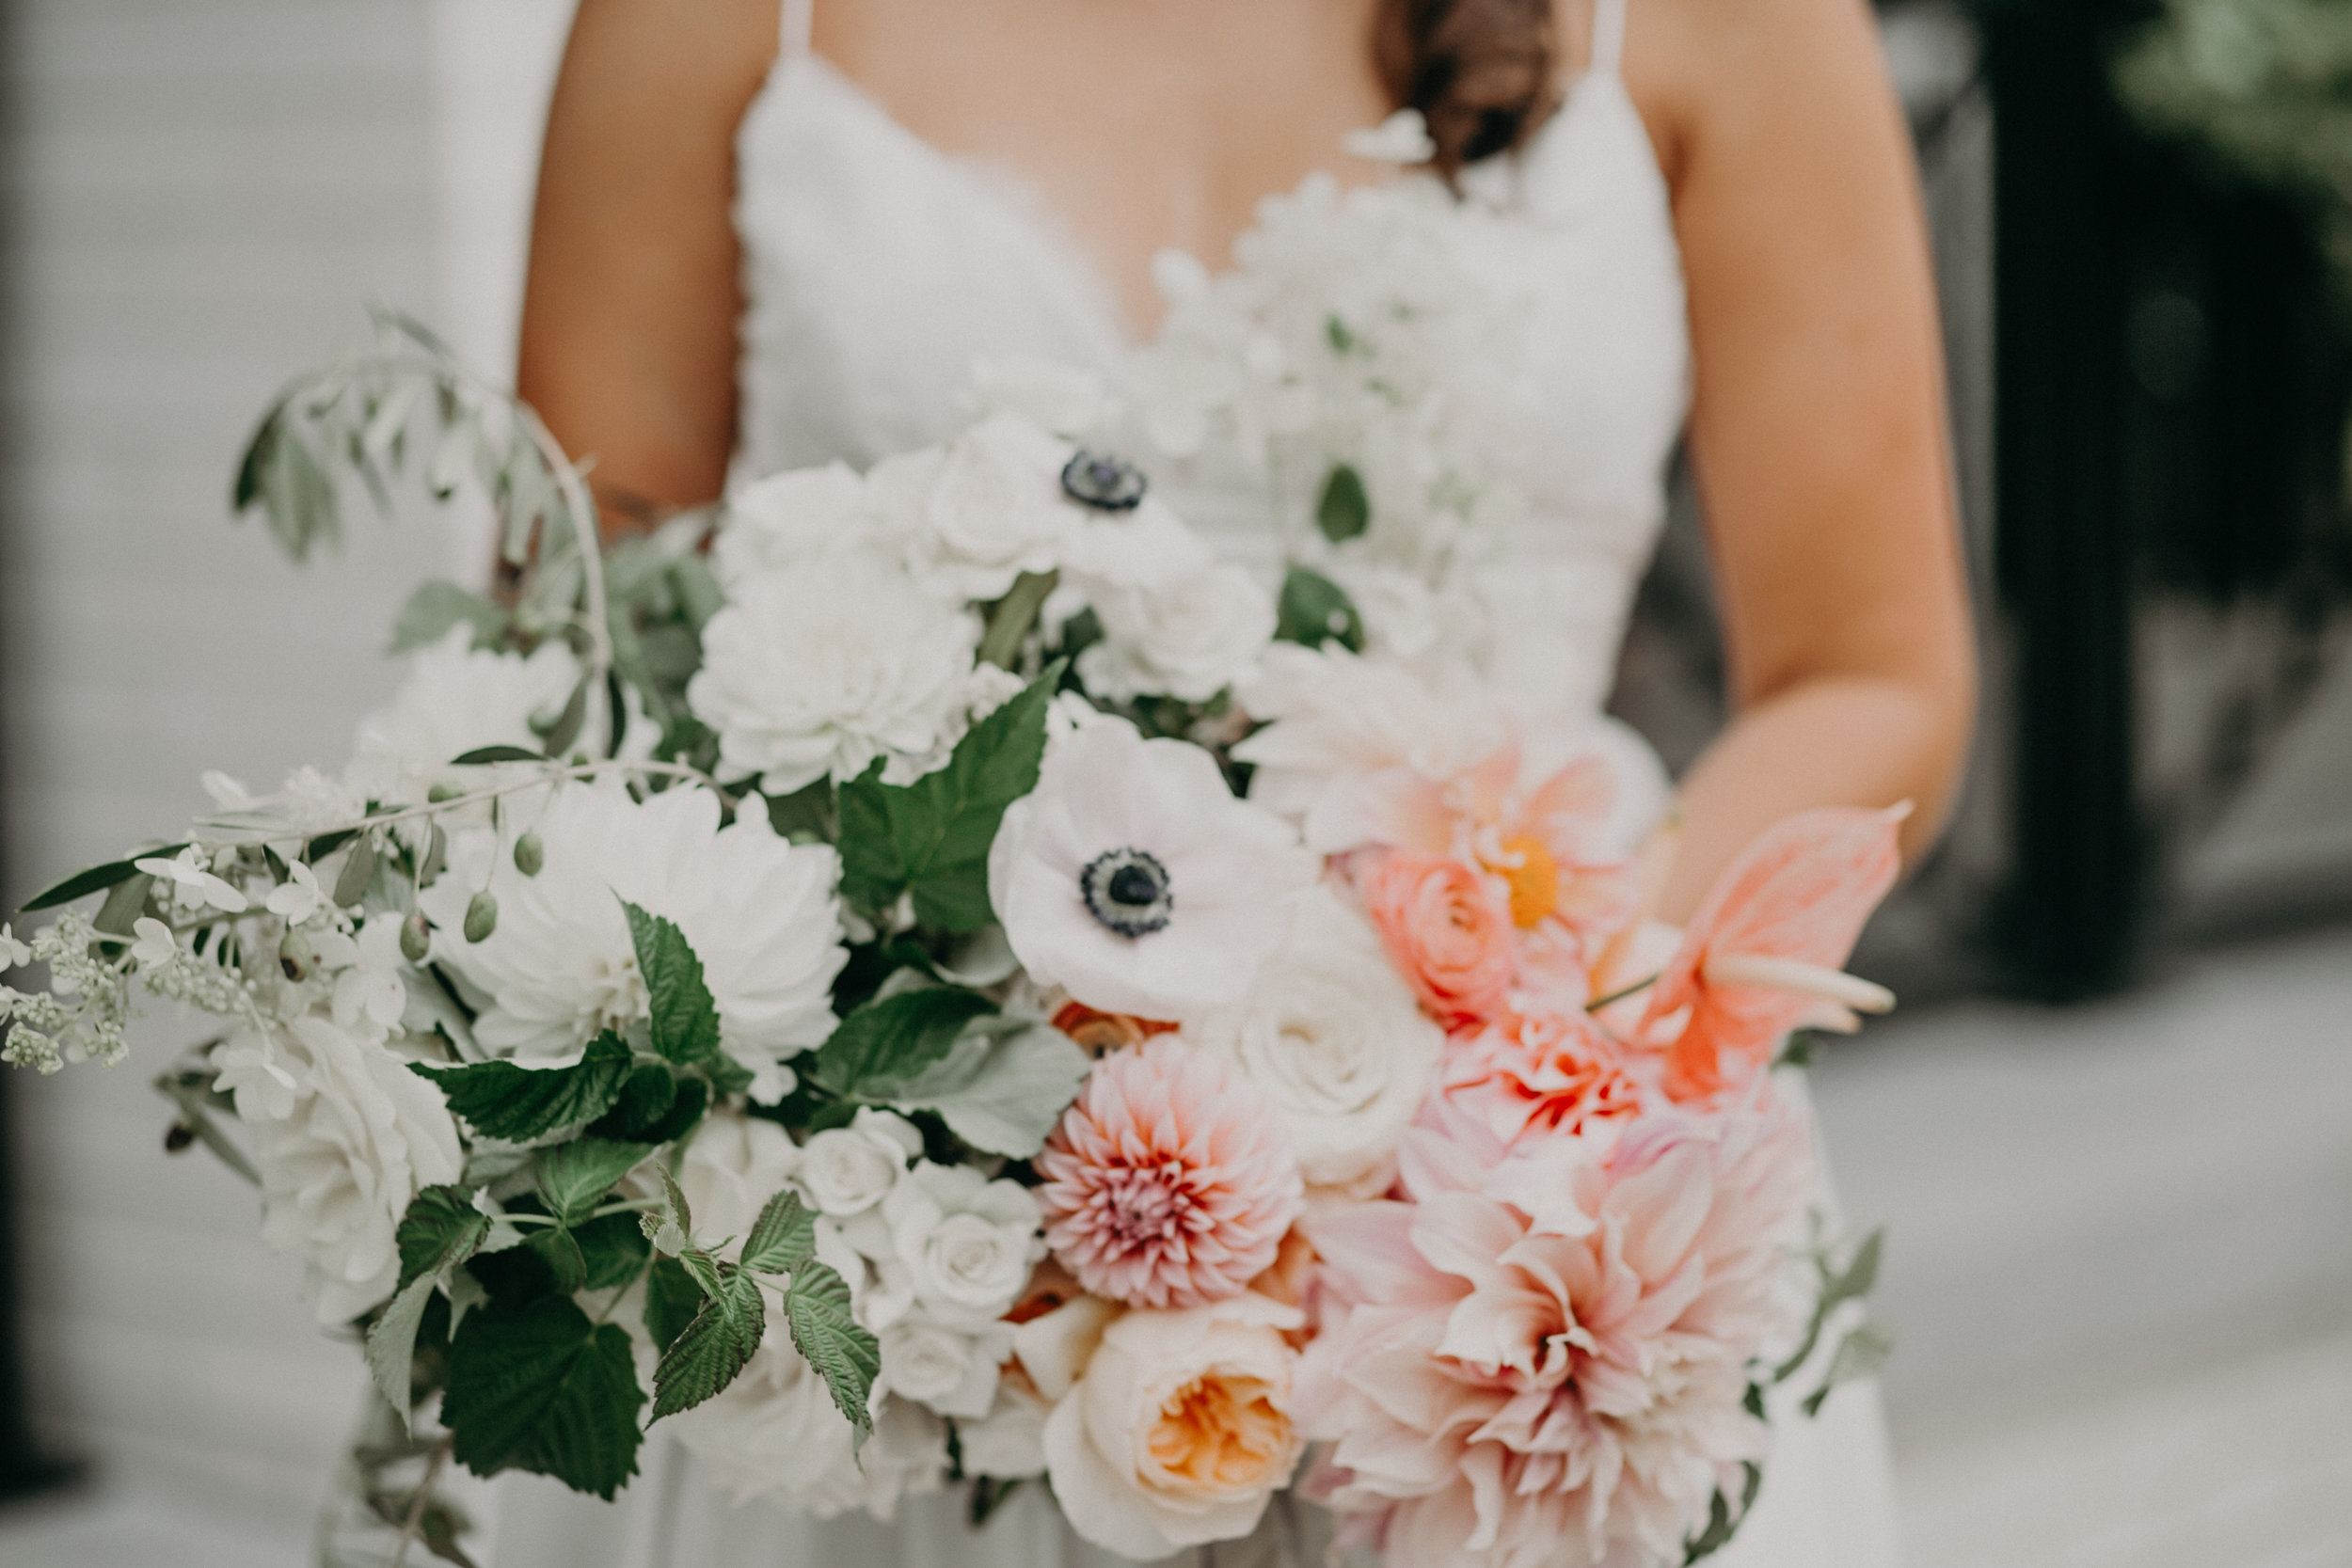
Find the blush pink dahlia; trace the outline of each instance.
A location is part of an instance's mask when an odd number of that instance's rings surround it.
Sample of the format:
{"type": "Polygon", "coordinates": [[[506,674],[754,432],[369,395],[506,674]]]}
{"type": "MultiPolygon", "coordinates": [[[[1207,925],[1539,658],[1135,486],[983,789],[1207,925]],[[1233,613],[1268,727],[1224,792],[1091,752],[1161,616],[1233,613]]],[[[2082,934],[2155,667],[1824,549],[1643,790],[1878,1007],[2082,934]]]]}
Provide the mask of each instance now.
{"type": "Polygon", "coordinates": [[[1168,1035],[1118,1052],[1100,1061],[1037,1161],[1046,1181],[1037,1192],[1052,1253],[1090,1293],[1138,1307],[1190,1307],[1234,1296],[1274,1261],[1284,1234],[1302,1209],[1303,1183],[1284,1122],[1263,1092],[1218,1058],[1168,1035]]]}
{"type": "Polygon", "coordinates": [[[1316,1213],[1306,1229],[1325,1262],[1328,1309],[1302,1367],[1300,1407],[1308,1435],[1334,1442],[1313,1489],[1343,1517],[1348,1543],[1376,1544],[1391,1568],[1597,1568],[1681,1560],[1682,1544],[1704,1528],[1716,1492],[1740,1497],[1746,1465],[1764,1458],[1769,1431],[1743,1407],[1753,1363],[1790,1331],[1783,1275],[1813,1180],[1806,1124],[1792,1107],[1761,1094],[1750,1106],[1702,1118],[1669,1110],[1629,1127],[1612,1153],[1551,1171],[1576,1199],[1531,1215],[1530,1155],[1506,1156],[1475,1120],[1438,1103],[1406,1140],[1402,1200],[1316,1213]]]}

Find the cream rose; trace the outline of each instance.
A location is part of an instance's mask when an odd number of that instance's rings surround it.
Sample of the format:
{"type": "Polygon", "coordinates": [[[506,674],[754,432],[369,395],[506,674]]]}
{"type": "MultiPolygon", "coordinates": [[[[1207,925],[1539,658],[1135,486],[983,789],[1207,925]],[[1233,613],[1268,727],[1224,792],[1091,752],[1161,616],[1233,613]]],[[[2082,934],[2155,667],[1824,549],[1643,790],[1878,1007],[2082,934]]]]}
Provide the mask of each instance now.
{"type": "Polygon", "coordinates": [[[988,1180],[971,1168],[919,1162],[882,1202],[898,1262],[904,1267],[921,1310],[939,1322],[991,1323],[1009,1308],[1028,1281],[1033,1264],[1044,1253],[1037,1205],[1029,1189],[1010,1180],[988,1180]]]}
{"type": "Polygon", "coordinates": [[[912,1159],[921,1151],[921,1137],[913,1125],[895,1114],[862,1107],[850,1126],[817,1132],[806,1143],[797,1176],[800,1184],[821,1212],[838,1219],[865,1213],[892,1191],[912,1159]]]}
{"type": "Polygon", "coordinates": [[[1209,1306],[1172,1311],[1132,1310],[1109,1325],[1078,1384],[1046,1420],[1044,1443],[1053,1490],[1073,1528],[1093,1544],[1135,1559],[1156,1560],[1188,1546],[1248,1534],[1273,1492],[1288,1482],[1304,1445],[1291,1415],[1295,1356],[1281,1333],[1303,1323],[1299,1310],[1247,1292],[1209,1306]]]}
{"type": "Polygon", "coordinates": [[[1229,1060],[1267,1094],[1288,1124],[1302,1176],[1310,1186],[1348,1189],[1383,1180],[1399,1137],[1424,1096],[1444,1044],[1444,1034],[1422,1013],[1412,990],[1400,978],[1366,918],[1326,886],[1300,903],[1296,920],[1283,947],[1261,968],[1250,992],[1236,1006],[1215,1010],[1184,1026],[1185,1038],[1229,1060]]]}
{"type": "Polygon", "coordinates": [[[993,1322],[974,1327],[947,1325],[916,1317],[902,1320],[880,1335],[881,1371],[876,1388],[922,1404],[942,1416],[974,1419],[987,1415],[994,1401],[1002,1364],[1011,1353],[1012,1325],[993,1322]]]}
{"type": "Polygon", "coordinates": [[[248,1028],[232,1035],[213,1053],[220,1088],[235,1097],[238,1116],[250,1129],[254,1162],[262,1179],[263,1237],[272,1248],[301,1258],[307,1266],[306,1287],[322,1324],[345,1323],[388,1298],[398,1282],[400,1260],[394,1232],[408,1205],[421,1187],[457,1180],[464,1164],[457,1131],[440,1091],[383,1048],[361,1042],[326,1018],[305,1015],[262,1035],[248,1028]]]}
{"type": "Polygon", "coordinates": [[[1046,1469],[1042,1432],[1051,1408],[1028,1381],[1016,1372],[1006,1375],[998,1385],[993,1404],[982,1418],[959,1422],[956,1430],[966,1474],[1009,1480],[1041,1476],[1046,1469]]]}
{"type": "Polygon", "coordinates": [[[1274,600],[1244,567],[1224,563],[1162,587],[1132,589],[1104,586],[1089,595],[1105,636],[1078,656],[1079,673],[1091,693],[1117,701],[1139,695],[1166,695],[1190,702],[1204,702],[1232,686],[1253,677],[1277,628],[1274,600]]]}
{"type": "Polygon", "coordinates": [[[892,532],[906,537],[914,574],[947,599],[992,600],[1004,594],[1021,573],[1054,570],[1082,523],[1078,508],[1063,495],[1058,479],[1073,449],[1015,413],[993,413],[944,445],[884,459],[868,475],[869,501],[892,532]]]}

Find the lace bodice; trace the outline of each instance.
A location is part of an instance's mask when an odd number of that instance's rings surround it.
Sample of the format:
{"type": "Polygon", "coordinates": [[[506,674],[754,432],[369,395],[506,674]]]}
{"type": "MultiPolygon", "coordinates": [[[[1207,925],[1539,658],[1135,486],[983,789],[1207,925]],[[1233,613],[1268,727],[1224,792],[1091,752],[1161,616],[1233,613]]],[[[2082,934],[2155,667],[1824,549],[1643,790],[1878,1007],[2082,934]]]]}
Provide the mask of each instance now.
{"type": "MultiPolygon", "coordinates": [[[[784,50],[739,131],[737,220],[743,254],[739,476],[841,459],[857,465],[948,436],[970,418],[963,393],[975,360],[1009,356],[1052,359],[1117,378],[1134,348],[1113,292],[1034,189],[1012,171],[946,153],[917,136],[805,43],[805,6],[787,5],[784,50]]],[[[1464,367],[1509,394],[1481,400],[1501,427],[1494,447],[1525,505],[1481,594],[1499,633],[1489,673],[1526,706],[1565,716],[1594,712],[1611,682],[1626,610],[1662,515],[1662,473],[1687,404],[1689,350],[1682,271],[1664,182],[1644,126],[1615,71],[1625,0],[1599,0],[1593,62],[1554,117],[1521,152],[1475,166],[1464,176],[1465,199],[1504,218],[1478,225],[1476,248],[1514,288],[1523,312],[1505,365],[1464,367]]],[[[1272,548],[1246,497],[1179,489],[1168,497],[1187,519],[1245,558],[1272,548]]]]}

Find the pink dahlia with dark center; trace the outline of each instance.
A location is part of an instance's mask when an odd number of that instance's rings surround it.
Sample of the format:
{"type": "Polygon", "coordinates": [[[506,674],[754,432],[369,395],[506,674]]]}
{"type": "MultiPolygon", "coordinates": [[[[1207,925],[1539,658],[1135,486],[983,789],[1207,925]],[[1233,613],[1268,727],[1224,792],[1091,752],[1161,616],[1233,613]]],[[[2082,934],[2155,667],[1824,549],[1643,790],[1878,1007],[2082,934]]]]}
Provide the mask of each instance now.
{"type": "Polygon", "coordinates": [[[1115,1053],[1099,1062],[1036,1163],[1047,1180],[1038,1191],[1049,1247],[1089,1292],[1140,1307],[1191,1307],[1237,1295],[1274,1261],[1283,1236],[1302,1209],[1303,1183],[1287,1132],[1276,1107],[1253,1083],[1177,1036],[1164,1035],[1115,1053]]]}

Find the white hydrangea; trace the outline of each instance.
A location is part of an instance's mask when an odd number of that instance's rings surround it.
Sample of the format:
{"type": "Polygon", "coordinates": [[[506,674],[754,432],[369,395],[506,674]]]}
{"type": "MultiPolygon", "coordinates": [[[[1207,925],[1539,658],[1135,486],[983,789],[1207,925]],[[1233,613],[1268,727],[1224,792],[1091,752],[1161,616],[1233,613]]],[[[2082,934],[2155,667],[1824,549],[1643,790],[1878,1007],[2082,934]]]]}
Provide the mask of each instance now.
{"type": "Polygon", "coordinates": [[[487,829],[462,835],[449,870],[419,901],[437,926],[433,952],[492,1000],[474,1023],[476,1037],[488,1051],[550,1066],[573,1060],[597,1029],[625,1026],[645,1015],[648,999],[621,903],[624,899],[675,923],[698,958],[717,1007],[724,1050],[754,1075],[753,1097],[771,1102],[792,1085],[785,1060],[824,1041],[834,1024],[829,987],[845,959],[837,898],[838,859],[828,845],[795,846],[773,833],[757,796],[748,797],[732,825],[721,830],[719,800],[707,791],[681,785],[638,803],[618,780],[568,785],[556,791],[533,827],[545,855],[537,876],[526,876],[487,829]],[[497,902],[496,927],[484,942],[467,942],[461,933],[468,903],[485,884],[497,902]]]}

